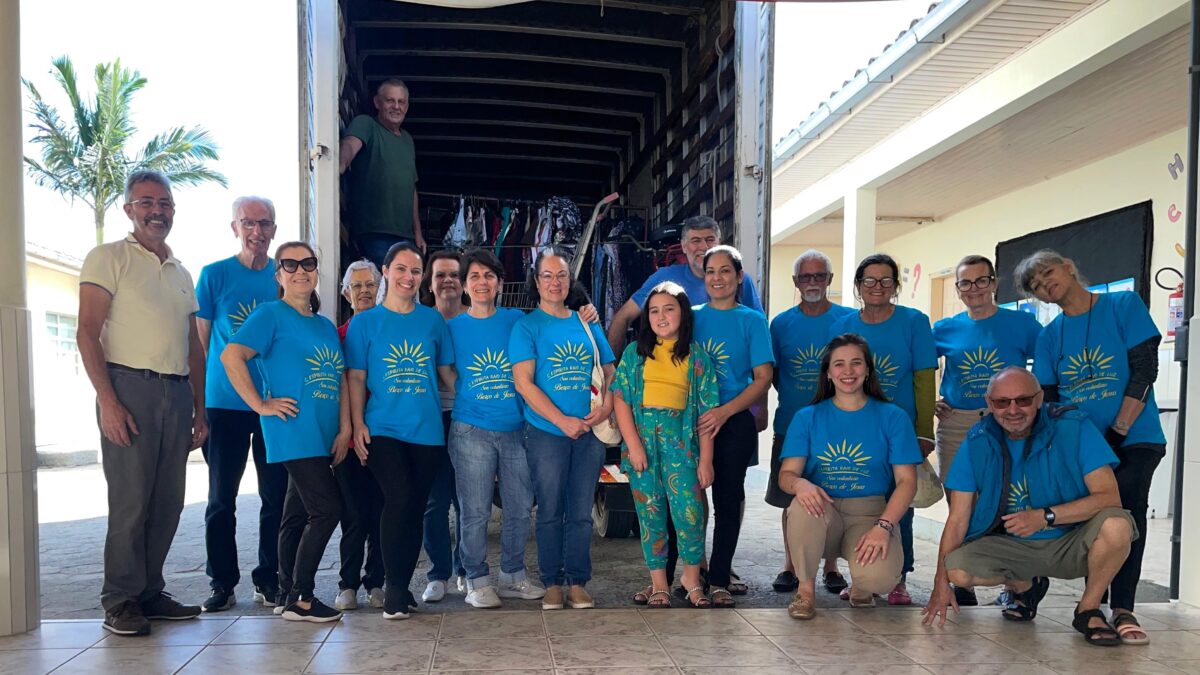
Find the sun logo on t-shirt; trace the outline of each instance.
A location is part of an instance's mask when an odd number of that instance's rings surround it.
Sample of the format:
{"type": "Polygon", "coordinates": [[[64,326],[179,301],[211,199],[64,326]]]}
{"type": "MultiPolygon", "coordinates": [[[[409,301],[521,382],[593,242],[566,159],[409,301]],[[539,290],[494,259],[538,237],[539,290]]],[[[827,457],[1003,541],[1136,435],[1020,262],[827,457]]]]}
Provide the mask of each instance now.
{"type": "Polygon", "coordinates": [[[1066,366],[1062,371],[1063,378],[1067,380],[1070,387],[1089,380],[1106,379],[1115,379],[1115,375],[1112,371],[1113,356],[1106,356],[1099,346],[1090,349],[1085,346],[1079,354],[1068,357],[1066,366]]]}
{"type": "Polygon", "coordinates": [[[392,344],[387,355],[383,357],[383,361],[391,368],[407,370],[411,372],[423,369],[431,358],[423,352],[423,344],[419,342],[410,343],[406,340],[399,345],[392,344]]]}
{"type": "Polygon", "coordinates": [[[1031,509],[1029,492],[1028,490],[1027,479],[1023,478],[1019,481],[1010,483],[1007,499],[1008,512],[1012,513],[1031,509]]]}
{"type": "Polygon", "coordinates": [[[716,342],[714,339],[710,338],[701,344],[701,346],[713,362],[716,368],[718,375],[727,375],[727,370],[726,366],[730,356],[725,350],[725,342],[716,342]]]}
{"type": "Polygon", "coordinates": [[[257,304],[256,300],[251,300],[248,304],[239,302],[235,311],[227,315],[231,323],[231,336],[237,333],[245,321],[255,309],[257,304]]]}
{"type": "Polygon", "coordinates": [[[839,444],[827,443],[827,450],[821,454],[817,455],[818,460],[823,463],[825,472],[832,474],[846,474],[867,475],[866,465],[872,458],[863,452],[861,443],[851,445],[846,439],[839,444]]]}
{"type": "Polygon", "coordinates": [[[806,348],[798,347],[795,354],[790,360],[792,377],[798,380],[815,381],[820,369],[821,361],[826,350],[825,346],[810,345],[806,348]]]}
{"type": "Polygon", "coordinates": [[[960,374],[960,382],[967,384],[980,381],[986,382],[997,372],[1003,368],[1003,364],[997,356],[997,349],[986,350],[981,346],[974,351],[969,350],[964,353],[962,362],[957,366],[960,374]]]}
{"type": "Polygon", "coordinates": [[[506,355],[504,350],[494,350],[487,348],[485,352],[474,354],[472,363],[465,368],[472,376],[472,381],[470,386],[475,387],[491,382],[500,381],[512,381],[510,362],[506,355]]]}
{"type": "Polygon", "coordinates": [[[889,386],[894,387],[896,384],[895,377],[900,367],[892,362],[890,354],[886,354],[874,353],[872,356],[876,371],[883,386],[889,386]]]}
{"type": "Polygon", "coordinates": [[[568,340],[565,344],[556,344],[554,347],[554,353],[547,359],[557,367],[567,367],[573,365],[581,365],[585,363],[585,359],[590,356],[590,349],[585,347],[582,343],[574,343],[568,340]]]}
{"type": "Polygon", "coordinates": [[[311,364],[311,373],[308,380],[320,379],[337,380],[341,375],[343,368],[343,361],[341,351],[327,346],[319,346],[315,348],[313,356],[305,359],[307,363],[311,364]]]}

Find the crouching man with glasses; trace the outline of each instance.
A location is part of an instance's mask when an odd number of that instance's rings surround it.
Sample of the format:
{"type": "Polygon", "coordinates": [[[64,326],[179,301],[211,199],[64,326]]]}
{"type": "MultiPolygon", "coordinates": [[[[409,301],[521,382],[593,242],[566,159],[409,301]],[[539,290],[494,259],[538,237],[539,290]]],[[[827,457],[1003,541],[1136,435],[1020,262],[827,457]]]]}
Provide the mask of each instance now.
{"type": "Polygon", "coordinates": [[[1004,619],[1021,622],[1033,620],[1048,587],[1048,577],[1068,579],[1086,577],[1086,587],[1074,613],[1073,626],[1091,646],[1117,646],[1122,640],[1099,607],[1105,591],[1125,560],[1138,533],[1130,514],[1122,508],[1113,468],[1119,464],[1115,453],[1083,412],[1043,403],[1043,394],[1035,377],[1022,367],[1007,367],[991,378],[985,395],[990,413],[971,429],[944,480],[951,505],[941,540],[933,591],[925,610],[925,623],[943,625],[950,606],[959,611],[950,583],[963,588],[1004,585],[1013,592],[1014,601],[1003,612],[1004,619]]]}

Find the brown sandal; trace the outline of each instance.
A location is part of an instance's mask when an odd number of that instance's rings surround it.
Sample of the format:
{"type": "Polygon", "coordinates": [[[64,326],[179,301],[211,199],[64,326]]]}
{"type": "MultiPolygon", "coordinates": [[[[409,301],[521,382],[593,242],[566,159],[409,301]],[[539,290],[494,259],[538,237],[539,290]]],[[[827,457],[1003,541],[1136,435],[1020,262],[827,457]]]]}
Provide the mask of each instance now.
{"type": "Polygon", "coordinates": [[[787,609],[789,616],[794,619],[801,620],[810,620],[816,617],[816,609],[811,599],[804,597],[799,593],[797,593],[787,609]]]}
{"type": "Polygon", "coordinates": [[[671,607],[671,598],[669,590],[656,590],[652,589],[648,599],[647,606],[654,609],[666,609],[671,607]]]}
{"type": "Polygon", "coordinates": [[[717,608],[733,608],[737,605],[728,589],[721,587],[711,588],[710,597],[711,606],[717,608]]]}

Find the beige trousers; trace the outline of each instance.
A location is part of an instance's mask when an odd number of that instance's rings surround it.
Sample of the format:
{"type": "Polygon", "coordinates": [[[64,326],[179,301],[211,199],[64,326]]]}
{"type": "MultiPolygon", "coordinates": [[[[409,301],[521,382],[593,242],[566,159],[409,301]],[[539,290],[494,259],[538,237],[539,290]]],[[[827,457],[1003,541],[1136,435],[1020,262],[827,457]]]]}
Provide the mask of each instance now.
{"type": "Polygon", "coordinates": [[[951,464],[968,431],[988,412],[986,408],[978,410],[961,410],[952,408],[946,418],[939,418],[937,428],[935,432],[936,452],[938,460],[938,476],[944,481],[951,464]]]}
{"type": "Polygon", "coordinates": [[[794,500],[788,509],[787,529],[789,550],[798,579],[807,581],[816,577],[822,557],[831,558],[841,557],[847,561],[855,590],[861,595],[868,593],[885,594],[891,591],[900,580],[903,563],[903,552],[898,533],[893,534],[885,557],[865,566],[857,564],[855,547],[861,537],[872,529],[885,508],[886,502],[883,496],[837,499],[827,506],[823,517],[815,518],[794,500]]]}

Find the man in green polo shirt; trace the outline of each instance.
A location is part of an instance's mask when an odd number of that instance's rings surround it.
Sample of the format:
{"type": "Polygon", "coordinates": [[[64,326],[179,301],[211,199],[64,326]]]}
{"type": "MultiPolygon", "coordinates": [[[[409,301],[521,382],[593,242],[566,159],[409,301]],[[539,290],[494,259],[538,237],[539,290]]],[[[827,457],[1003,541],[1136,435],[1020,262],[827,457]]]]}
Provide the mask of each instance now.
{"type": "Polygon", "coordinates": [[[410,134],[401,128],[409,107],[408,87],[399,79],[387,79],[379,86],[373,99],[377,116],[360,115],[354,118],[346,129],[340,143],[340,172],[348,174],[349,231],[361,253],[380,267],[389,247],[398,241],[408,240],[425,249],[419,216],[416,189],[417,175],[413,140],[410,134]]]}

